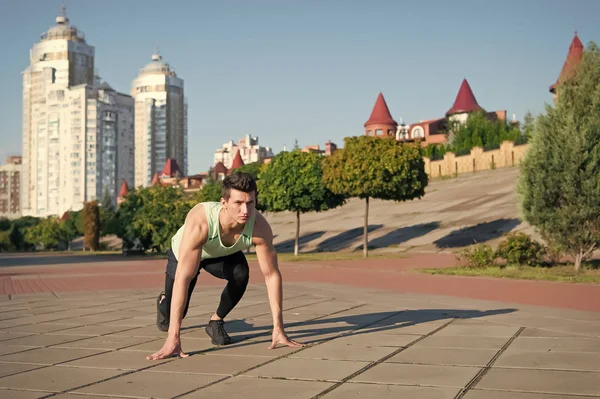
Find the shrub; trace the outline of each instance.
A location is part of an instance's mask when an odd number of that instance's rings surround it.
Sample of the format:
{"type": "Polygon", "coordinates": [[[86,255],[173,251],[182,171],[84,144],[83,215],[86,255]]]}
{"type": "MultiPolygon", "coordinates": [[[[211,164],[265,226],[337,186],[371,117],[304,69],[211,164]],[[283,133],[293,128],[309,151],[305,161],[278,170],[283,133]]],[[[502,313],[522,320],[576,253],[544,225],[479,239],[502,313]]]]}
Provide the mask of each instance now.
{"type": "Polygon", "coordinates": [[[511,233],[507,235],[505,240],[500,243],[496,251],[496,255],[506,260],[510,264],[523,264],[530,265],[537,264],[541,262],[545,252],[545,248],[541,244],[536,241],[531,239],[527,234],[521,232],[519,233],[511,233]]]}
{"type": "Polygon", "coordinates": [[[466,267],[473,268],[484,268],[494,264],[496,256],[493,250],[489,245],[483,244],[478,244],[476,245],[472,245],[461,252],[459,258],[466,260],[466,267]]]}

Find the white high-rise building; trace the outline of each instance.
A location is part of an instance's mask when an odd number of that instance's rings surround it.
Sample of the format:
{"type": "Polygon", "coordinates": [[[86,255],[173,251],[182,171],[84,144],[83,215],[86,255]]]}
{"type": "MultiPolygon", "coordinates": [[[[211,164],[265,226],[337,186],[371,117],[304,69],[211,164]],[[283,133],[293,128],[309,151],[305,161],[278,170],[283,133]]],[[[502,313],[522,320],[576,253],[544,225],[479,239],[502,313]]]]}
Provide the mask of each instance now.
{"type": "MultiPolygon", "coordinates": [[[[42,40],[34,45],[30,53],[30,65],[23,73],[23,126],[21,202],[23,215],[43,217],[51,215],[60,215],[66,211],[81,209],[85,201],[97,199],[107,190],[115,197],[122,178],[132,178],[125,173],[121,175],[115,172],[113,182],[108,184],[101,162],[111,158],[112,141],[109,125],[111,121],[117,130],[114,139],[133,142],[133,105],[131,97],[117,93],[104,85],[95,85],[94,68],[94,48],[86,43],[83,33],[70,24],[63,11],[56,19],[56,25],[40,36],[42,40]]],[[[131,165],[131,152],[125,145],[124,151],[114,156],[114,164],[131,165]]]]}
{"type": "Polygon", "coordinates": [[[185,176],[188,172],[187,143],[187,106],[184,94],[184,82],[176,74],[169,64],[163,61],[162,56],[156,52],[152,57],[151,62],[141,69],[139,75],[132,83],[131,94],[135,100],[135,187],[142,186],[146,187],[150,186],[154,174],[161,171],[169,158],[174,158],[182,168],[185,176]]]}

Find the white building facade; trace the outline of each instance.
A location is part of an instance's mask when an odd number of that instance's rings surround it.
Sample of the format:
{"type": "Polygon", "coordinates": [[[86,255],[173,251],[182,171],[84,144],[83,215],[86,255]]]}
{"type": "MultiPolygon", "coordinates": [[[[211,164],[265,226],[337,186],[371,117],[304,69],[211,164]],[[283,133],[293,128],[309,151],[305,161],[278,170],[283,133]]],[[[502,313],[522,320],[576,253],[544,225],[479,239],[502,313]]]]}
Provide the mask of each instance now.
{"type": "Polygon", "coordinates": [[[151,62],[141,69],[139,76],[132,82],[131,93],[135,103],[135,187],[142,186],[146,187],[150,186],[154,174],[162,170],[168,158],[174,158],[182,169],[183,174],[187,176],[188,170],[187,143],[187,106],[184,94],[184,82],[166,62],[157,53],[152,56],[151,62]]]}
{"type": "Polygon", "coordinates": [[[0,164],[0,218],[15,219],[21,217],[20,202],[20,193],[22,169],[22,157],[18,156],[8,156],[5,164],[0,164]]]}
{"type": "MultiPolygon", "coordinates": [[[[84,35],[70,24],[63,12],[56,20],[57,24],[41,36],[41,41],[33,46],[30,55],[30,65],[23,73],[23,103],[22,184],[21,206],[23,215],[42,217],[53,215],[59,216],[69,210],[80,210],[85,202],[101,198],[98,194],[108,190],[115,199],[120,176],[115,172],[113,182],[103,186],[104,176],[100,171],[99,163],[106,159],[101,156],[111,146],[102,135],[105,118],[109,109],[123,118],[122,123],[116,123],[116,138],[122,136],[124,141],[133,141],[133,108],[132,99],[110,90],[105,86],[95,85],[94,68],[94,48],[86,43],[84,35]],[[109,97],[115,98],[111,104],[109,97]]],[[[115,164],[119,164],[118,159],[130,157],[125,147],[125,152],[114,156],[115,164]]]]}
{"type": "Polygon", "coordinates": [[[253,137],[248,134],[246,134],[244,138],[239,139],[237,143],[231,140],[223,144],[221,148],[217,149],[214,155],[214,161],[213,165],[215,165],[219,162],[222,162],[227,169],[231,168],[235,155],[238,150],[245,164],[261,161],[266,158],[274,157],[271,147],[264,147],[260,146],[258,137],[253,137]]]}

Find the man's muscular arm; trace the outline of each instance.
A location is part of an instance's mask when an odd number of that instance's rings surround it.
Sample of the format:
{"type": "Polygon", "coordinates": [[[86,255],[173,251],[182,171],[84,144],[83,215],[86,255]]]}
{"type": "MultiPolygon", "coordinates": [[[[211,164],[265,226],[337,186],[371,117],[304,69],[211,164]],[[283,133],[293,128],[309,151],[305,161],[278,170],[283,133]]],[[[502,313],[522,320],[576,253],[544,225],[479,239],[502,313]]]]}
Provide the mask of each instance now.
{"type": "Polygon", "coordinates": [[[263,216],[257,213],[253,235],[253,242],[256,247],[256,252],[260,268],[264,276],[266,285],[273,319],[273,338],[272,343],[269,349],[273,349],[279,344],[295,347],[301,347],[304,345],[288,338],[284,330],[282,311],[282,277],[278,267],[277,253],[273,245],[273,234],[270,226],[263,216]]]}
{"type": "Polygon", "coordinates": [[[202,246],[206,243],[208,235],[205,210],[203,205],[198,205],[190,212],[186,218],[186,222],[178,254],[176,254],[178,261],[173,288],[171,302],[170,321],[168,335],[164,346],[156,353],[147,357],[148,360],[156,360],[178,355],[182,357],[188,356],[181,349],[180,330],[184,311],[188,295],[188,288],[191,281],[197,274],[201,258],[202,246]]]}

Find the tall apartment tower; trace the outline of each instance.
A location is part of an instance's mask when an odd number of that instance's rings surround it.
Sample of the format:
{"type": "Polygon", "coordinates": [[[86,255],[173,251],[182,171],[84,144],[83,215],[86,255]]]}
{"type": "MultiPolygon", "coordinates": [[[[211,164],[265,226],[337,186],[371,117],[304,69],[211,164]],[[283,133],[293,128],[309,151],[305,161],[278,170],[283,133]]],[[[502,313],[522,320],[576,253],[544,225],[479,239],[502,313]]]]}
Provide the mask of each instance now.
{"type": "Polygon", "coordinates": [[[131,93],[135,101],[135,187],[142,186],[146,187],[150,186],[154,174],[161,171],[169,158],[175,159],[182,168],[185,176],[188,172],[187,143],[187,106],[184,94],[184,83],[168,63],[164,62],[162,56],[157,52],[152,57],[151,62],[141,69],[139,75],[132,83],[131,93]]]}
{"type": "Polygon", "coordinates": [[[63,7],[62,13],[56,19],[56,25],[41,35],[41,41],[35,44],[30,52],[30,64],[23,73],[23,113],[21,207],[23,215],[42,217],[60,215],[69,210],[80,210],[86,201],[97,199],[107,190],[115,200],[120,180],[132,174],[132,170],[121,175],[116,174],[120,167],[133,169],[131,158],[132,149],[126,147],[118,154],[110,154],[120,147],[112,141],[133,142],[133,99],[129,96],[118,93],[98,81],[94,74],[94,47],[87,44],[83,33],[70,24],[63,7]],[[109,183],[103,164],[107,160],[115,161],[116,170],[109,183]]]}
{"type": "Polygon", "coordinates": [[[14,219],[21,217],[20,202],[20,193],[22,169],[22,156],[8,156],[5,164],[0,164],[0,218],[14,219]]]}

